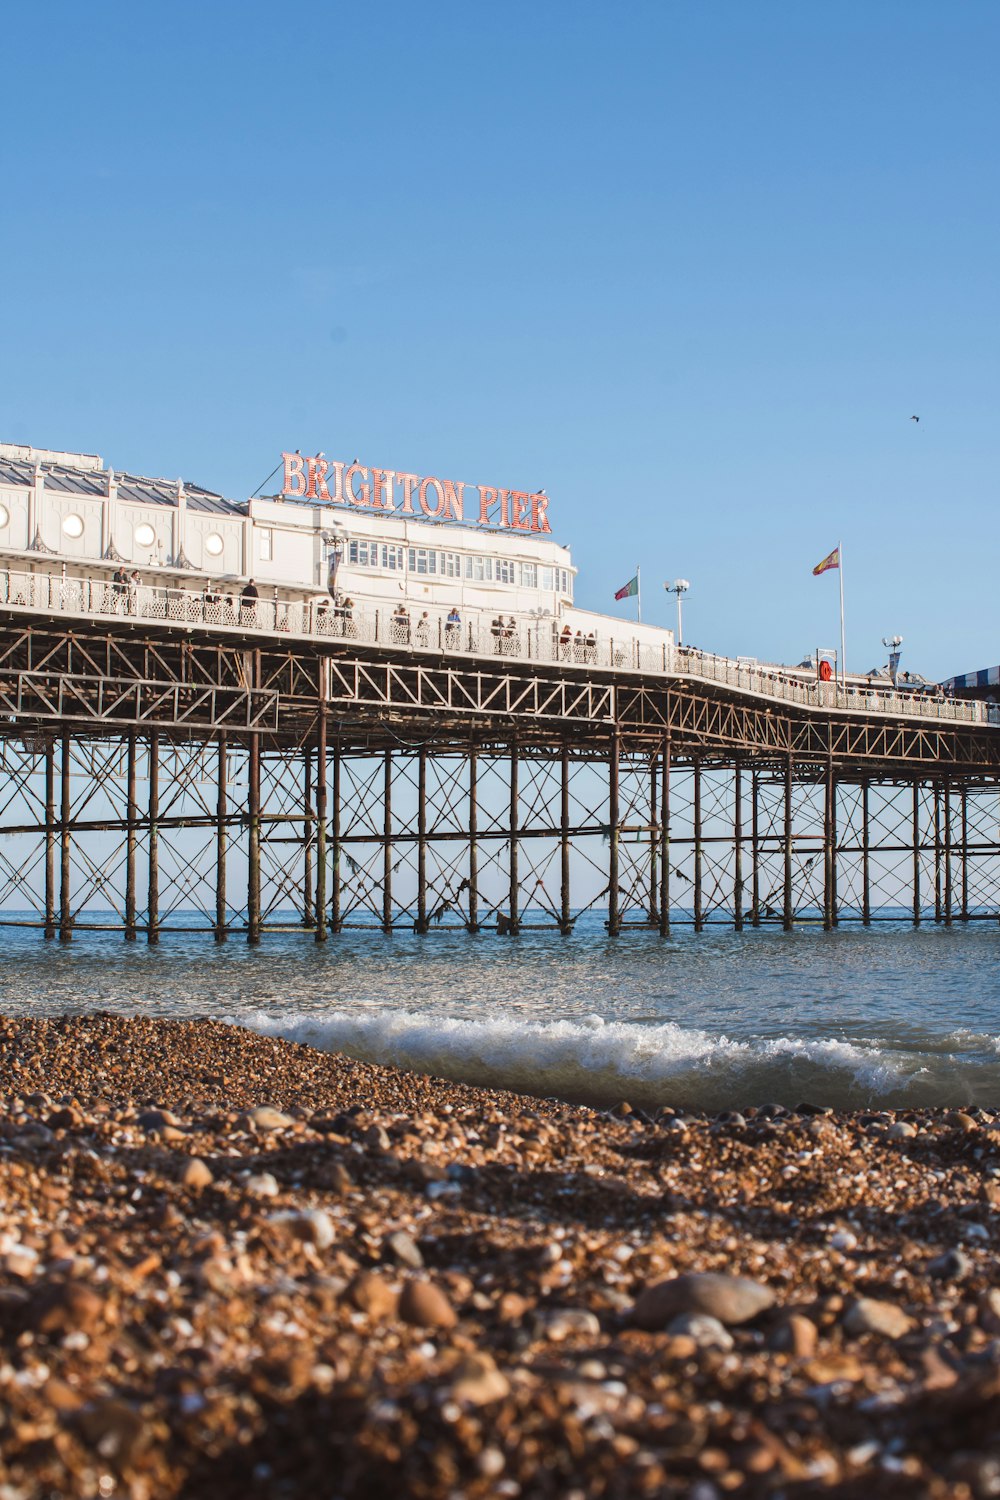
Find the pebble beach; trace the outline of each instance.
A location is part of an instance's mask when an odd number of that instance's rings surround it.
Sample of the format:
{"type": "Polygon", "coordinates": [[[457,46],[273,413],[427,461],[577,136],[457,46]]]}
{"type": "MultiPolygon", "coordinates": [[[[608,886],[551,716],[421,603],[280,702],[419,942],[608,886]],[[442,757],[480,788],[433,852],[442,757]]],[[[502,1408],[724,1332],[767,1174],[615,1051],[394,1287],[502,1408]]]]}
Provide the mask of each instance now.
{"type": "Polygon", "coordinates": [[[973,1500],[1000,1494],[1000,1290],[996,1273],[1000,1111],[969,1109],[831,1111],[820,1097],[793,1108],[737,1100],[721,1114],[621,1105],[602,1111],[408,1074],[204,1019],[168,1021],[95,1015],[0,1021],[0,1500],[42,1497],[325,1497],[563,1497],[856,1497],[973,1500]]]}

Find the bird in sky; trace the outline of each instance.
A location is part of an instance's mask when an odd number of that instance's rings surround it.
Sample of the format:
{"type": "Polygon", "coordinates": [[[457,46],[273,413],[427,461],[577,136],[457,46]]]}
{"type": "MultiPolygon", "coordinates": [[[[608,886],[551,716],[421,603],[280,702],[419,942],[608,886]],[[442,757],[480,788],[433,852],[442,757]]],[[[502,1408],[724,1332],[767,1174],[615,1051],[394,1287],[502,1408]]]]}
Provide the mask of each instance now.
{"type": "Polygon", "coordinates": [[[919,423],[920,419],[919,415],[912,415],[910,419],[911,420],[919,423]]]}

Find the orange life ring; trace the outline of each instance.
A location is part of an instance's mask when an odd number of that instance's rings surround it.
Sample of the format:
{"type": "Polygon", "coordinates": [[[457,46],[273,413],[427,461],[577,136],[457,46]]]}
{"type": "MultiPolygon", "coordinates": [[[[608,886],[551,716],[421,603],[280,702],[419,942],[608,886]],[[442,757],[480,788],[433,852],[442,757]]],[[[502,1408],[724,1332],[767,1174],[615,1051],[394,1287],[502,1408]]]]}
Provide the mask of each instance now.
{"type": "Polygon", "coordinates": [[[824,659],[820,662],[819,669],[819,676],[821,681],[828,682],[832,679],[832,668],[830,662],[824,659]]]}

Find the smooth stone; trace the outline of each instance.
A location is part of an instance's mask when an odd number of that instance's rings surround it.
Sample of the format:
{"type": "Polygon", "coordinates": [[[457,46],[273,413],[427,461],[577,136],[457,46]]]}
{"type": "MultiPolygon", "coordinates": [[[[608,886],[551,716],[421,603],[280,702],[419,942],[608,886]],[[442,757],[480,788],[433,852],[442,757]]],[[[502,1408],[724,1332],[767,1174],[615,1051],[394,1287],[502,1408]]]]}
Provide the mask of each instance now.
{"type": "Polygon", "coordinates": [[[399,1298],[398,1313],[403,1321],[420,1327],[448,1329],[454,1326],[458,1318],[446,1295],[432,1282],[421,1280],[410,1280],[405,1282],[399,1298]]]}
{"type": "Polygon", "coordinates": [[[373,1124],[365,1132],[362,1138],[365,1145],[369,1150],[378,1153],[387,1153],[391,1148],[391,1140],[386,1130],[381,1125],[373,1124]]]}
{"type": "Polygon", "coordinates": [[[328,1248],[336,1239],[336,1228],[329,1214],[324,1209],[308,1209],[275,1215],[271,1221],[284,1224],[294,1237],[319,1249],[328,1248]]]}
{"type": "Polygon", "coordinates": [[[261,1130],[275,1130],[290,1127],[295,1123],[291,1117],[270,1106],[259,1106],[251,1111],[249,1117],[255,1127],[261,1130]]]}
{"type": "Polygon", "coordinates": [[[956,1111],[948,1114],[945,1119],[945,1124],[963,1133],[970,1133],[979,1129],[978,1121],[969,1114],[963,1111],[956,1111]]]}
{"type": "Polygon", "coordinates": [[[140,1112],[137,1118],[137,1123],[148,1132],[161,1132],[166,1127],[175,1128],[181,1125],[182,1121],[169,1110],[151,1109],[140,1112]]]}
{"type": "Polygon", "coordinates": [[[344,1165],[337,1161],[329,1161],[322,1164],[317,1173],[316,1179],[319,1185],[340,1195],[346,1194],[355,1187],[354,1180],[344,1165]]]}
{"type": "Polygon", "coordinates": [[[723,1352],[730,1352],[734,1346],[734,1339],[719,1319],[703,1313],[685,1312],[673,1318],[665,1330],[670,1337],[691,1338],[698,1348],[723,1352]]]}
{"type": "Polygon", "coordinates": [[[30,1311],[30,1321],[33,1328],[41,1333],[62,1333],[78,1330],[90,1333],[102,1320],[104,1312],[104,1300],[100,1295],[82,1282],[71,1281],[48,1286],[34,1299],[30,1311]]]}
{"type": "Polygon", "coordinates": [[[773,1351],[790,1353],[797,1358],[811,1358],[816,1351],[818,1339],[818,1329],[811,1319],[800,1314],[792,1314],[781,1322],[773,1332],[769,1340],[769,1346],[773,1351]]]}
{"type": "Polygon", "coordinates": [[[960,1280],[968,1276],[973,1268],[972,1261],[961,1248],[955,1247],[930,1261],[927,1267],[928,1274],[935,1279],[951,1281],[960,1280]]]}
{"type": "Polygon", "coordinates": [[[278,1182],[271,1173],[265,1172],[251,1175],[245,1182],[245,1189],[252,1197],[264,1198],[277,1196],[280,1190],[278,1182]]]}
{"type": "Polygon", "coordinates": [[[207,1164],[200,1158],[195,1157],[189,1159],[184,1166],[181,1176],[182,1186],[195,1193],[199,1193],[211,1185],[214,1181],[214,1176],[207,1164]]]}
{"type": "Polygon", "coordinates": [[[749,1321],[774,1305],[776,1296],[769,1287],[746,1278],[720,1273],[689,1273],[656,1283],[642,1291],[633,1307],[632,1319],[635,1325],[648,1331],[662,1331],[676,1314],[688,1312],[704,1313],[727,1325],[735,1325],[749,1321]]]}
{"type": "Polygon", "coordinates": [[[843,1318],[843,1328],[850,1336],[860,1336],[871,1333],[892,1339],[901,1338],[914,1327],[913,1321],[898,1305],[870,1298],[862,1298],[854,1302],[843,1318]]]}
{"type": "Polygon", "coordinates": [[[988,1332],[994,1334],[1000,1334],[1000,1288],[990,1287],[983,1292],[979,1299],[978,1308],[978,1318],[981,1327],[988,1332]]]}
{"type": "Polygon", "coordinates": [[[918,1133],[917,1127],[908,1121],[895,1121],[885,1132],[887,1138],[895,1140],[914,1138],[918,1133]]]}
{"type": "Polygon", "coordinates": [[[841,1252],[848,1252],[856,1248],[858,1243],[857,1237],[850,1229],[842,1228],[833,1232],[830,1236],[828,1243],[831,1248],[841,1252]]]}
{"type": "Polygon", "coordinates": [[[349,1301],[360,1311],[365,1313],[373,1322],[381,1322],[395,1315],[398,1304],[398,1294],[381,1276],[373,1272],[364,1272],[357,1276],[348,1286],[346,1295],[349,1301]]]}
{"type": "Polygon", "coordinates": [[[508,1380],[498,1368],[490,1355],[484,1352],[476,1352],[465,1357],[456,1368],[450,1394],[458,1402],[472,1406],[480,1406],[504,1399],[509,1393],[510,1388],[508,1380]]]}
{"type": "Polygon", "coordinates": [[[549,1342],[559,1343],[573,1337],[598,1338],[601,1330],[598,1318],[588,1310],[578,1309],[557,1309],[543,1314],[540,1320],[541,1328],[549,1342]]]}
{"type": "Polygon", "coordinates": [[[424,1265],[424,1258],[418,1246],[409,1234],[404,1231],[398,1231],[388,1236],[385,1242],[386,1248],[396,1262],[412,1269],[421,1269],[424,1265]]]}

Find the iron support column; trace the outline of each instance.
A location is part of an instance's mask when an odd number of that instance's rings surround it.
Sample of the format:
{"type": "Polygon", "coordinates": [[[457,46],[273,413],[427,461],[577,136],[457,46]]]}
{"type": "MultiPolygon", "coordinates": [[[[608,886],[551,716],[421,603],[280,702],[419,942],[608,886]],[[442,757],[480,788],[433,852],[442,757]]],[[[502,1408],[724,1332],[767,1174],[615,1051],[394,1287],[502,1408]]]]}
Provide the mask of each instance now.
{"type": "Polygon", "coordinates": [[[751,772],[751,847],[752,861],[751,884],[751,923],[755,928],[760,926],[760,848],[759,825],[759,799],[760,787],[758,770],[755,766],[751,772]]]}
{"type": "Polygon", "coordinates": [[[918,927],[921,922],[921,859],[920,802],[920,784],[914,780],[912,791],[912,843],[913,905],[912,912],[913,926],[918,927]]]}
{"type": "Polygon", "coordinates": [[[337,934],[342,930],[341,829],[342,807],[341,789],[342,771],[342,753],[340,737],[334,739],[333,751],[332,810],[332,854],[330,931],[337,934]]]}
{"type": "Polygon", "coordinates": [[[784,826],[783,835],[784,857],[783,927],[787,931],[792,929],[794,921],[793,896],[793,801],[792,792],[793,758],[789,752],[785,763],[784,786],[784,826]]]}
{"type": "Polygon", "coordinates": [[[219,737],[217,747],[216,806],[215,831],[216,875],[215,886],[216,906],[214,930],[214,938],[217,943],[225,942],[228,934],[227,913],[227,846],[228,780],[228,739],[224,734],[219,737]]]}
{"type": "Polygon", "coordinates": [[[824,929],[828,931],[836,926],[836,786],[832,755],[827,761],[825,783],[824,822],[824,929]]]}
{"type": "Polygon", "coordinates": [[[564,936],[572,933],[570,872],[571,839],[570,834],[570,764],[568,747],[564,742],[561,755],[560,804],[560,917],[559,930],[564,936]]]}
{"type": "Polygon", "coordinates": [[[157,944],[159,937],[159,860],[158,847],[159,787],[159,735],[155,732],[151,732],[148,743],[148,771],[149,787],[148,810],[149,833],[148,846],[147,925],[146,934],[148,944],[157,944]]]}
{"type": "Polygon", "coordinates": [[[56,935],[56,849],[55,750],[55,739],[51,736],[46,739],[44,755],[45,775],[45,918],[44,937],[52,940],[56,935]]]}
{"type": "Polygon", "coordinates": [[[951,785],[950,777],[946,776],[943,785],[944,835],[944,917],[945,925],[951,927],[953,920],[953,887],[951,785]]]}
{"type": "Polygon", "coordinates": [[[390,934],[392,930],[392,752],[387,748],[384,753],[383,834],[383,880],[382,931],[390,934]]]}
{"type": "Polygon", "coordinates": [[[651,758],[649,784],[649,858],[650,862],[649,881],[648,916],[650,926],[657,922],[658,891],[658,875],[657,864],[658,854],[656,837],[658,788],[656,755],[651,758]]]}
{"type": "Polygon", "coordinates": [[[328,935],[327,919],[328,897],[327,835],[328,800],[327,789],[327,708],[323,691],[323,663],[321,663],[321,696],[318,713],[316,756],[316,783],[315,794],[316,816],[316,888],[315,911],[315,942],[325,943],[328,935]]]}
{"type": "Polygon", "coordinates": [[[961,909],[960,914],[962,922],[968,922],[969,917],[968,814],[968,788],[964,784],[960,790],[960,831],[961,839],[960,858],[961,888],[961,909]]]}
{"type": "Polygon", "coordinates": [[[609,895],[608,924],[609,934],[613,936],[620,934],[621,926],[619,903],[619,831],[620,809],[619,789],[620,766],[620,741],[616,731],[609,757],[609,895]]]}
{"type": "Polygon", "coordinates": [[[64,731],[61,738],[61,806],[60,829],[61,856],[60,867],[60,914],[59,937],[61,941],[69,941],[72,935],[71,886],[71,780],[71,739],[68,731],[64,731]]]}
{"type": "Polygon", "coordinates": [[[417,893],[417,917],[415,928],[417,933],[424,934],[428,931],[427,908],[427,754],[426,745],[422,744],[418,751],[418,830],[417,863],[418,888],[417,893]]]}
{"type": "Polygon", "coordinates": [[[737,760],[734,770],[734,883],[733,891],[734,909],[734,929],[742,932],[744,925],[743,897],[744,893],[743,868],[743,844],[744,840],[743,819],[743,788],[741,763],[737,760]]]}
{"type": "Polygon", "coordinates": [[[659,934],[665,938],[670,932],[670,790],[671,740],[668,732],[663,739],[661,770],[660,805],[660,867],[659,890],[659,934]]]}
{"type": "Polygon", "coordinates": [[[125,884],[125,939],[131,941],[137,940],[137,900],[136,877],[138,809],[137,804],[137,743],[135,731],[130,731],[127,740],[126,795],[126,861],[125,884]]]}
{"type": "Polygon", "coordinates": [[[248,811],[249,828],[248,851],[248,915],[247,942],[253,945],[259,943],[261,936],[261,755],[260,734],[254,733],[250,736],[249,757],[248,811]]]}
{"type": "Polygon", "coordinates": [[[519,930],[519,894],[518,849],[519,797],[518,782],[518,748],[515,743],[510,750],[509,850],[509,933],[514,936],[519,930]]]}
{"type": "Polygon", "coordinates": [[[865,927],[871,924],[870,877],[870,782],[866,777],[862,784],[862,920],[865,927]]]}
{"type": "Polygon", "coordinates": [[[313,801],[313,758],[311,748],[307,746],[303,754],[303,901],[302,920],[305,927],[312,927],[314,923],[314,854],[315,820],[313,801]]]}
{"type": "Polygon", "coordinates": [[[469,753],[469,813],[468,817],[469,833],[468,917],[467,926],[469,931],[479,932],[478,911],[479,894],[478,885],[478,761],[476,749],[473,745],[469,753]]]}
{"type": "Polygon", "coordinates": [[[693,835],[694,839],[693,856],[693,911],[695,932],[701,932],[704,926],[703,915],[702,826],[702,769],[700,759],[696,758],[693,765],[693,835]]]}
{"type": "Polygon", "coordinates": [[[941,796],[939,784],[935,782],[933,790],[934,881],[935,923],[941,923],[943,916],[942,887],[942,847],[941,824],[941,796]]]}

